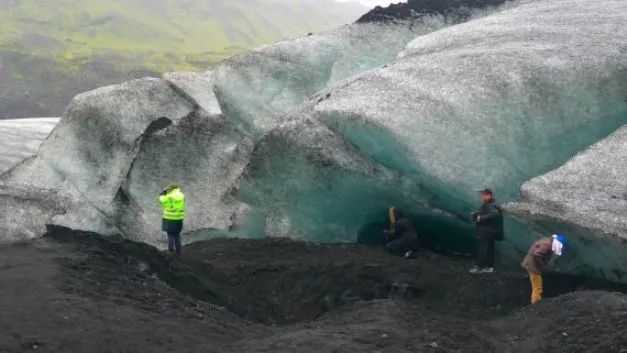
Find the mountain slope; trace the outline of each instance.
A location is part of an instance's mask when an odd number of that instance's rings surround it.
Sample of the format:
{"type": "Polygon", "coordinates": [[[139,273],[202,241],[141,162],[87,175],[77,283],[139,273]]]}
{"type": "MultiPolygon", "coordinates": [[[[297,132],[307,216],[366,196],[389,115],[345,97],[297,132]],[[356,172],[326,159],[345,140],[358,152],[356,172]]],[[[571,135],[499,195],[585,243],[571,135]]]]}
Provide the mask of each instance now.
{"type": "Polygon", "coordinates": [[[59,115],[71,96],[84,90],[134,77],[174,70],[195,70],[202,69],[235,53],[282,39],[333,28],[356,20],[367,9],[357,4],[336,2],[332,0],[304,0],[296,2],[285,0],[232,0],[227,2],[215,0],[116,0],[105,2],[97,0],[72,1],[68,0],[0,0],[0,117],[38,115],[59,115]]]}

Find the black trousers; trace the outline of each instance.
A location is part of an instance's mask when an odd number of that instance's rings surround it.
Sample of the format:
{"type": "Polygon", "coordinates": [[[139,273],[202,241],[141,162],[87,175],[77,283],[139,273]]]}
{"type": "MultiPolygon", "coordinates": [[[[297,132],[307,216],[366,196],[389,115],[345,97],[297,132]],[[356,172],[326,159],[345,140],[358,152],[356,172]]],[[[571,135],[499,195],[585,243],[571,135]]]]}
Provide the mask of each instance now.
{"type": "Polygon", "coordinates": [[[401,237],[403,238],[396,239],[389,242],[385,245],[386,250],[392,254],[397,255],[404,255],[408,251],[419,251],[419,242],[417,238],[411,237],[401,237]]]}
{"type": "Polygon", "coordinates": [[[168,233],[168,250],[171,252],[176,252],[177,255],[181,255],[182,251],[182,248],[181,237],[180,233],[168,233]]]}
{"type": "Polygon", "coordinates": [[[183,229],[183,222],[181,219],[180,221],[166,220],[164,219],[162,223],[162,230],[167,233],[168,239],[168,250],[171,252],[176,252],[176,254],[181,255],[182,250],[181,233],[183,229]]]}
{"type": "Polygon", "coordinates": [[[495,263],[495,242],[494,238],[488,237],[479,237],[477,242],[476,257],[476,265],[481,268],[487,268],[494,267],[495,263]]]}

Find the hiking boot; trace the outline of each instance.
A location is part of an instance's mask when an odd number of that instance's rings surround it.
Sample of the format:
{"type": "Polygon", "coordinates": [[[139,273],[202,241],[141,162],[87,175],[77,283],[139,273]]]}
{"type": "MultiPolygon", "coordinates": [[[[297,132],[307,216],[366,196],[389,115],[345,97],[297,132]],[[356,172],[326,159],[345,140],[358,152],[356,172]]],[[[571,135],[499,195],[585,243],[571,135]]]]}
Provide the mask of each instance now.
{"type": "Polygon", "coordinates": [[[469,271],[469,273],[473,274],[477,274],[480,273],[481,269],[477,266],[472,267],[469,271]]]}
{"type": "Polygon", "coordinates": [[[494,271],[496,270],[492,267],[488,267],[490,268],[484,268],[480,270],[480,273],[489,274],[496,272],[494,271]]]}

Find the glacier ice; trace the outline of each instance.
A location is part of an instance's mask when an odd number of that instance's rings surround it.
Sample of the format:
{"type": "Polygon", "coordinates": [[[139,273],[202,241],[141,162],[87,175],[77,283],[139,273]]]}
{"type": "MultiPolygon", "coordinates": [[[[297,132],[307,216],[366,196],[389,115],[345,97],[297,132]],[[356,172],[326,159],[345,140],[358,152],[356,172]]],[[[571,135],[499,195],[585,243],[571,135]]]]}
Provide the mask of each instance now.
{"type": "Polygon", "coordinates": [[[483,186],[492,186],[503,200],[513,199],[523,181],[558,166],[574,154],[613,131],[627,120],[627,56],[627,32],[623,24],[627,18],[627,3],[620,1],[586,2],[562,0],[532,2],[477,20],[444,29],[418,38],[407,46],[397,61],[387,67],[365,73],[323,92],[310,109],[310,114],[347,139],[376,162],[419,180],[438,196],[433,202],[434,206],[464,215],[473,207],[476,197],[473,190],[483,186]]]}
{"type": "Polygon", "coordinates": [[[0,231],[2,235],[0,242],[4,243],[39,238],[46,232],[46,224],[51,222],[54,217],[66,212],[66,208],[70,202],[53,190],[42,190],[30,187],[23,187],[12,185],[10,186],[0,186],[0,208],[4,211],[0,215],[0,231]]]}
{"type": "MultiPolygon", "coordinates": [[[[489,16],[418,37],[390,64],[337,83],[315,95],[298,110],[288,114],[292,124],[304,124],[293,130],[303,135],[292,140],[307,140],[309,120],[319,121],[368,161],[396,175],[396,184],[372,175],[367,178],[345,170],[340,175],[324,171],[329,166],[313,158],[290,159],[296,145],[292,142],[276,143],[272,153],[265,153],[272,166],[267,173],[250,177],[258,187],[241,190],[244,198],[249,191],[254,194],[249,204],[270,210],[268,221],[285,234],[306,233],[310,239],[328,239],[330,233],[341,239],[353,239],[366,218],[375,219],[375,214],[384,215],[385,207],[393,204],[411,209],[422,233],[437,231],[439,238],[446,229],[448,247],[470,244],[472,231],[464,220],[476,206],[476,188],[490,186],[496,190],[501,201],[514,200],[518,195],[518,188],[524,181],[557,167],[577,152],[606,136],[627,121],[627,56],[627,32],[623,24],[627,18],[627,4],[621,1],[588,3],[564,0],[527,2],[489,16]],[[287,174],[290,182],[282,185],[280,181],[287,174]]],[[[265,139],[277,139],[272,132],[265,139]]]]}
{"type": "Polygon", "coordinates": [[[562,233],[569,235],[573,243],[574,254],[566,254],[565,261],[560,261],[560,266],[569,270],[610,279],[623,281],[627,280],[627,259],[624,255],[627,251],[627,156],[627,124],[607,138],[594,145],[555,170],[524,183],[521,189],[521,200],[506,206],[510,214],[514,215],[520,229],[525,230],[520,235],[517,244],[527,239],[523,235],[562,233]]]}
{"type": "Polygon", "coordinates": [[[58,206],[34,221],[29,221],[21,231],[31,233],[50,223],[107,234],[121,233],[132,239],[158,244],[160,237],[160,213],[156,200],[159,191],[164,185],[183,179],[196,197],[189,199],[190,217],[186,225],[188,231],[212,228],[227,228],[231,225],[230,214],[241,205],[228,197],[233,181],[238,179],[252,145],[250,139],[225,124],[224,115],[207,112],[187,95],[181,95],[169,81],[149,78],[106,87],[77,96],[69,106],[65,116],[42,146],[37,156],[5,174],[3,178],[6,185],[17,186],[13,193],[8,192],[4,198],[18,204],[17,209],[37,212],[30,201],[39,198],[44,201],[50,198],[51,190],[64,200],[58,206]],[[30,195],[23,203],[17,202],[20,192],[30,195]]]}
{"type": "MultiPolygon", "coordinates": [[[[295,108],[316,91],[346,77],[391,61],[415,36],[451,24],[444,17],[428,16],[412,22],[393,24],[357,24],[326,33],[283,42],[232,58],[205,73],[170,73],[159,79],[144,79],[102,88],[77,96],[70,105],[63,119],[43,146],[37,157],[3,175],[3,185],[15,185],[16,189],[6,195],[9,204],[19,204],[19,194],[29,194],[29,199],[41,198],[42,203],[49,198],[51,190],[63,194],[64,202],[33,224],[28,223],[23,230],[11,230],[3,237],[12,239],[21,236],[17,232],[34,234],[46,224],[51,223],[108,234],[121,233],[129,238],[159,244],[159,211],[153,197],[163,185],[176,181],[181,182],[194,197],[190,198],[189,218],[186,224],[187,240],[203,230],[250,231],[260,222],[252,221],[259,214],[237,198],[239,181],[256,141],[267,131],[279,125],[284,114],[295,108]]],[[[31,209],[31,203],[23,203],[22,208],[31,209]]]]}
{"type": "Polygon", "coordinates": [[[333,31],[278,43],[229,59],[205,75],[210,76],[213,81],[213,91],[217,96],[226,115],[250,133],[259,136],[276,126],[281,122],[284,115],[296,108],[313,94],[336,83],[368,70],[382,66],[394,60],[410,41],[417,37],[454,24],[459,18],[453,13],[448,16],[440,15],[428,15],[413,20],[396,23],[362,23],[345,26],[333,31]]]}
{"type": "MultiPolygon", "coordinates": [[[[442,16],[424,16],[412,22],[352,25],[328,33],[287,41],[232,58],[204,73],[170,73],[159,79],[142,79],[77,95],[37,156],[2,176],[1,205],[24,210],[18,217],[29,234],[36,234],[47,222],[105,234],[120,233],[133,239],[159,245],[159,208],[155,201],[161,187],[173,181],[183,184],[189,200],[186,240],[206,235],[289,236],[316,241],[349,241],[379,233],[388,206],[402,207],[417,221],[419,231],[450,249],[465,250],[473,243],[467,214],[476,207],[475,188],[493,187],[502,201],[516,200],[521,183],[560,166],[576,153],[603,138],[627,122],[627,3],[619,0],[588,2],[572,0],[518,2],[459,25],[442,16]],[[42,210],[31,200],[54,201],[54,207],[42,210]]],[[[516,256],[527,228],[512,219],[512,238],[507,244],[516,256]]],[[[5,230],[8,238],[18,238],[19,227],[5,230]]]]}
{"type": "MultiPolygon", "coordinates": [[[[359,153],[342,138],[314,119],[303,122],[283,124],[265,136],[256,146],[242,181],[239,196],[248,203],[255,206],[255,210],[263,214],[257,225],[257,232],[282,236],[288,236],[317,241],[353,241],[361,226],[381,216],[379,203],[372,203],[373,199],[389,204],[400,203],[411,204],[411,197],[404,197],[399,186],[410,181],[384,167],[373,163],[359,153]]],[[[415,205],[421,204],[422,200],[413,200],[415,205]]]]}
{"type": "Polygon", "coordinates": [[[33,156],[36,154],[40,145],[47,137],[51,131],[58,122],[59,118],[31,118],[27,119],[14,119],[0,120],[0,135],[2,138],[0,141],[0,174],[5,172],[24,160],[33,156]]]}

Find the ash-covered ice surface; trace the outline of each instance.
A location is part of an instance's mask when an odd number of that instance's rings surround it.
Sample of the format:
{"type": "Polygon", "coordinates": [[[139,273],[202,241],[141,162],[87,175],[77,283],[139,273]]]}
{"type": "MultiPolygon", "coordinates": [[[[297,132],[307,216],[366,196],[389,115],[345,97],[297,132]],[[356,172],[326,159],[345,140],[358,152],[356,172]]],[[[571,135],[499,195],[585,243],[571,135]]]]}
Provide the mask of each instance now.
{"type": "MultiPolygon", "coordinates": [[[[331,32],[279,43],[232,58],[205,73],[174,73],[103,88],[77,96],[36,157],[2,175],[5,192],[1,197],[14,226],[3,226],[4,240],[36,237],[48,223],[110,235],[115,234],[161,246],[160,215],[156,198],[163,186],[173,182],[181,184],[189,199],[184,239],[191,241],[216,236],[262,237],[285,236],[313,241],[348,242],[380,235],[387,207],[393,205],[406,210],[418,226],[419,232],[443,250],[465,252],[472,246],[472,229],[466,215],[476,207],[475,189],[486,187],[495,189],[500,201],[514,201],[523,182],[555,169],[579,152],[602,139],[627,122],[627,2],[616,0],[587,2],[573,0],[485,2],[475,11],[452,0],[449,8],[419,12],[401,20],[358,23],[331,32]],[[51,203],[54,207],[38,208],[37,199],[51,203]]],[[[517,225],[508,237],[505,254],[516,260],[528,239],[517,225]]],[[[599,235],[593,231],[577,236],[595,242],[599,235]]],[[[596,270],[608,268],[608,262],[599,262],[596,270]]]]}
{"type": "MultiPolygon", "coordinates": [[[[410,43],[394,62],[344,81],[318,93],[291,116],[294,121],[280,126],[264,138],[261,146],[275,144],[268,158],[253,156],[253,182],[274,186],[266,189],[255,187],[256,205],[273,205],[271,211],[282,229],[306,229],[310,239],[324,239],[331,234],[341,234],[352,240],[355,233],[366,231],[364,225],[382,215],[384,205],[394,204],[414,211],[417,224],[423,234],[436,232],[440,240],[455,234],[446,246],[459,246],[472,232],[463,221],[476,205],[476,189],[486,186],[494,188],[502,202],[515,199],[523,182],[562,164],[576,153],[609,134],[627,120],[627,63],[625,54],[627,34],[620,23],[627,17],[626,3],[618,1],[587,3],[577,1],[523,2],[488,16],[418,37],[410,43]],[[337,160],[345,152],[324,153],[325,148],[286,142],[277,144],[277,136],[296,135],[293,141],[306,140],[312,127],[321,124],[348,144],[345,151],[362,156],[375,168],[358,168],[365,177],[336,176],[339,170],[352,176],[356,174],[337,160]],[[284,183],[270,171],[280,169],[284,159],[300,161],[285,164],[289,182],[284,183]],[[328,184],[316,180],[346,180],[346,185],[336,181],[328,184]],[[315,164],[314,172],[298,173],[315,164]]],[[[526,249],[517,248],[513,259],[526,249]]]]}
{"type": "Polygon", "coordinates": [[[439,195],[439,203],[449,210],[469,211],[475,200],[474,190],[485,184],[496,189],[501,198],[515,198],[519,185],[524,181],[564,162],[576,152],[606,136],[624,123],[626,118],[627,62],[624,55],[627,33],[619,23],[627,16],[624,2],[583,3],[578,1],[540,1],[527,4],[481,19],[444,29],[412,41],[396,61],[385,68],[370,71],[321,93],[322,98],[307,111],[359,148],[362,153],[381,164],[429,184],[429,189],[439,195]]]}
{"type": "Polygon", "coordinates": [[[34,156],[37,152],[41,143],[46,139],[51,131],[58,122],[59,118],[31,118],[29,119],[12,119],[0,120],[0,173],[7,171],[25,159],[34,156]]]}
{"type": "MultiPolygon", "coordinates": [[[[196,235],[202,238],[209,231],[221,233],[245,227],[238,235],[259,236],[280,228],[280,213],[249,204],[245,200],[255,199],[254,195],[239,195],[240,183],[249,172],[254,148],[264,135],[287,120],[286,113],[295,109],[314,93],[344,79],[392,61],[408,42],[419,36],[452,24],[445,16],[438,15],[392,24],[355,24],[327,33],[279,43],[228,60],[211,71],[204,73],[170,73],[160,79],[148,78],[102,88],[79,95],[70,104],[63,119],[44,144],[37,157],[3,175],[4,183],[18,190],[7,194],[8,204],[26,210],[15,217],[22,230],[5,232],[4,239],[21,239],[37,233],[47,224],[56,224],[107,234],[123,233],[129,238],[159,244],[159,211],[155,198],[162,186],[172,182],[182,183],[190,196],[186,226],[189,239],[196,235]],[[47,199],[51,192],[63,194],[65,199],[43,217],[30,217],[29,206],[19,206],[21,191],[47,199]]],[[[327,136],[346,146],[341,137],[327,136]]],[[[290,226],[296,235],[304,233],[290,226]]],[[[365,160],[353,152],[353,158],[365,160]]]]}
{"type": "Polygon", "coordinates": [[[539,232],[567,232],[575,237],[577,253],[560,265],[575,272],[622,281],[626,279],[627,260],[624,255],[627,231],[627,180],[625,176],[627,165],[627,125],[623,127],[605,139],[579,154],[562,166],[548,173],[533,179],[523,184],[520,201],[507,205],[508,210],[529,227],[528,233],[539,232]],[[598,264],[605,264],[601,268],[598,264]]]}

